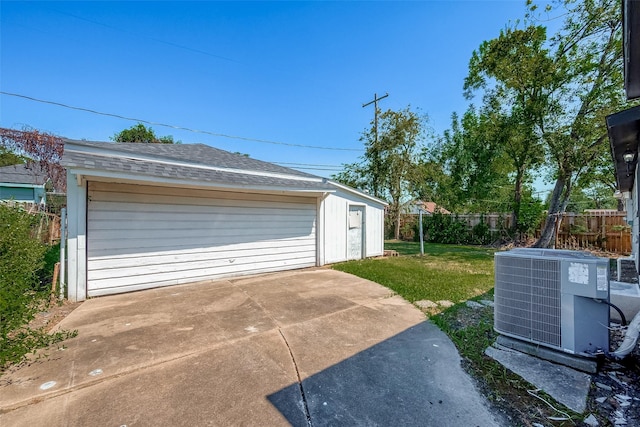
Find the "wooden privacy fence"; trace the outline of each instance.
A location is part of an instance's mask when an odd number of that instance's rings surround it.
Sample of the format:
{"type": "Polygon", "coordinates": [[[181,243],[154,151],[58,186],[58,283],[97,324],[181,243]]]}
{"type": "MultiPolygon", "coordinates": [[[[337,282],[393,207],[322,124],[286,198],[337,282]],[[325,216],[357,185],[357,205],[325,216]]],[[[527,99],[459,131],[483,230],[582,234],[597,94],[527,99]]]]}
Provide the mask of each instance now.
{"type": "MultiPolygon", "coordinates": [[[[625,222],[626,212],[608,211],[590,212],[578,214],[574,213],[564,213],[556,234],[556,248],[565,249],[574,249],[597,248],[605,251],[623,254],[628,254],[632,252],[631,239],[631,227],[625,222]]],[[[536,237],[540,237],[541,227],[536,233],[536,237]]]]}
{"type": "MultiPolygon", "coordinates": [[[[595,248],[610,252],[622,254],[628,254],[632,252],[631,241],[631,227],[625,222],[626,212],[602,210],[593,212],[578,213],[563,213],[555,243],[557,249],[582,249],[595,248]]],[[[451,214],[460,221],[465,223],[470,230],[482,221],[489,226],[489,230],[494,233],[499,233],[511,229],[512,219],[510,214],[490,213],[492,214],[451,214]]],[[[401,240],[413,240],[418,216],[414,214],[406,214],[401,216],[401,240]]],[[[544,221],[535,233],[536,239],[540,236],[544,221]]]]}
{"type": "Polygon", "coordinates": [[[61,220],[59,216],[45,212],[41,212],[34,214],[38,216],[37,222],[32,231],[33,237],[39,240],[43,243],[50,245],[58,243],[60,241],[61,229],[61,220]]]}

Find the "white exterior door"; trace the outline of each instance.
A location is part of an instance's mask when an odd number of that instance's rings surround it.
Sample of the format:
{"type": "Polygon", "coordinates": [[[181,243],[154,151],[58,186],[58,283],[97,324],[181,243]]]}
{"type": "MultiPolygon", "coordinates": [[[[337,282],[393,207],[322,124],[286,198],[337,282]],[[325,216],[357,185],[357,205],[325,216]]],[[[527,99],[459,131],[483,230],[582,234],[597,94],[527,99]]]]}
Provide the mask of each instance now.
{"type": "Polygon", "coordinates": [[[363,258],[363,249],[364,243],[363,239],[364,233],[364,218],[365,206],[349,206],[348,218],[347,253],[347,259],[350,260],[363,258]]]}
{"type": "Polygon", "coordinates": [[[311,197],[278,196],[120,184],[89,182],[87,214],[87,296],[95,296],[223,277],[308,267],[316,265],[316,199],[311,197]]]}

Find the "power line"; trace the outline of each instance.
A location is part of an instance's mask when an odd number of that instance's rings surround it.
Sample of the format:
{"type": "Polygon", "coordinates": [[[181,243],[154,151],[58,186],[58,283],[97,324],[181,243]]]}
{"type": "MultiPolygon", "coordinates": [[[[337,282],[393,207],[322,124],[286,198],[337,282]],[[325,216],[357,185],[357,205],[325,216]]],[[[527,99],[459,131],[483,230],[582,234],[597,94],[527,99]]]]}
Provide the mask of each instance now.
{"type": "Polygon", "coordinates": [[[16,97],[36,102],[58,106],[69,109],[87,112],[94,114],[122,119],[146,124],[155,126],[159,126],[196,133],[205,134],[218,137],[245,141],[287,146],[301,148],[317,149],[322,150],[344,151],[363,152],[363,149],[342,148],[317,146],[289,143],[260,139],[231,135],[202,130],[193,129],[189,128],[135,118],[128,117],[112,113],[106,113],[86,108],[73,106],[53,101],[45,100],[20,94],[0,91],[0,94],[10,96],[16,97]]]}
{"type": "Polygon", "coordinates": [[[327,171],[338,171],[341,169],[323,168],[304,167],[293,167],[294,169],[305,170],[327,171]]]}
{"type": "Polygon", "coordinates": [[[304,166],[325,167],[332,168],[341,169],[344,167],[341,165],[336,165],[316,164],[300,163],[280,162],[271,162],[280,165],[285,165],[304,166]]]}
{"type": "Polygon", "coordinates": [[[50,9],[54,12],[87,22],[105,27],[110,29],[132,35],[137,37],[144,38],[180,49],[228,61],[238,63],[240,62],[230,58],[215,54],[202,50],[179,44],[169,41],[149,36],[137,34],[131,31],[128,31],[105,23],[82,17],[55,9],[50,9]]]}

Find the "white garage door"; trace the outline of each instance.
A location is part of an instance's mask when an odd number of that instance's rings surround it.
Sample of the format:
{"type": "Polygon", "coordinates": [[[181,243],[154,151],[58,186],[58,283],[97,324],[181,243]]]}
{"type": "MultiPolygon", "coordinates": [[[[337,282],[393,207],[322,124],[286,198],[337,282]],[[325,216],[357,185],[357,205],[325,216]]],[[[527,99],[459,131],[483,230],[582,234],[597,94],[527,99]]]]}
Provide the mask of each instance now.
{"type": "Polygon", "coordinates": [[[316,265],[316,198],[262,195],[89,182],[87,238],[88,266],[88,296],[95,296],[222,277],[307,267],[316,265]]]}

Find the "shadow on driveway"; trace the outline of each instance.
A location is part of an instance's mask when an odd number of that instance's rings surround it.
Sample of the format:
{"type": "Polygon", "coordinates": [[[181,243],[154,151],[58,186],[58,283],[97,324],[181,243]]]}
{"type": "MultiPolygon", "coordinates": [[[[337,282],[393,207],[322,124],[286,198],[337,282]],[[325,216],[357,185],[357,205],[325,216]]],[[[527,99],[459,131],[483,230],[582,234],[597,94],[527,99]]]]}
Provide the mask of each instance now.
{"type": "Polygon", "coordinates": [[[429,322],[425,321],[369,348],[302,381],[301,385],[296,383],[268,396],[269,400],[293,426],[360,426],[383,425],[422,426],[490,426],[497,425],[468,377],[461,372],[460,361],[454,347],[438,328],[429,322]]]}

